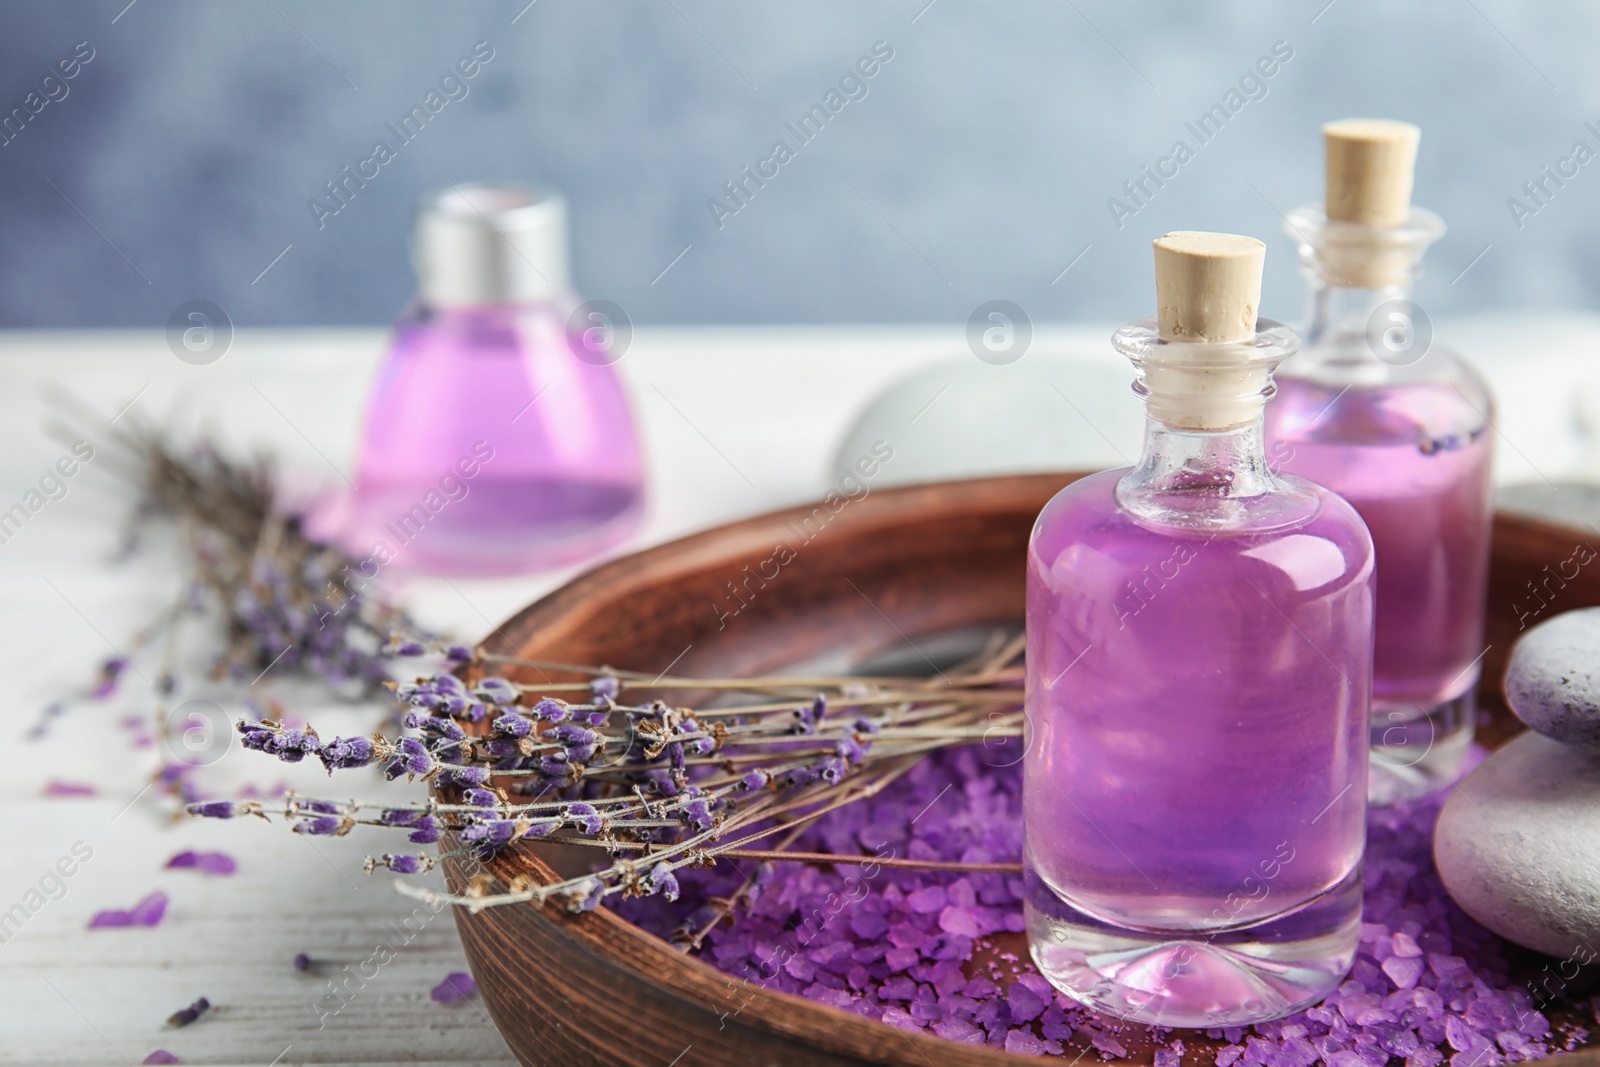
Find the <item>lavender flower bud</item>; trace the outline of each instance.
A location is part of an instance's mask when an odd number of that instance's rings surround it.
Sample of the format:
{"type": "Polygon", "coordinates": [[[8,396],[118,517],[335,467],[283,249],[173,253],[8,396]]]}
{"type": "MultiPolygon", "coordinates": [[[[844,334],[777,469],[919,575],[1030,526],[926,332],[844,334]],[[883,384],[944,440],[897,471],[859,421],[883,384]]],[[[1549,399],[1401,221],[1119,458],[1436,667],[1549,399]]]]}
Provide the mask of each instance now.
{"type": "Polygon", "coordinates": [[[619,689],[618,679],[610,675],[602,675],[593,679],[590,684],[590,688],[593,699],[597,702],[613,699],[618,695],[619,689]]]}
{"type": "Polygon", "coordinates": [[[354,737],[350,738],[336,737],[333,741],[326,745],[317,753],[330,774],[335,769],[346,769],[364,767],[374,762],[378,754],[373,741],[365,737],[354,737]]]}
{"type": "Polygon", "coordinates": [[[494,793],[485,789],[472,788],[465,791],[463,799],[466,804],[475,807],[495,808],[499,803],[499,797],[494,793]]]}
{"type": "Polygon", "coordinates": [[[326,815],[313,818],[304,818],[293,823],[293,832],[311,836],[342,836],[348,833],[355,823],[348,817],[326,815]]]}
{"type": "Polygon", "coordinates": [[[544,698],[537,702],[531,710],[530,714],[535,718],[552,723],[558,723],[564,721],[570,717],[571,713],[570,707],[566,702],[549,698],[544,698]]]}
{"type": "Polygon", "coordinates": [[[413,809],[386,809],[381,813],[379,821],[382,826],[411,826],[424,816],[424,811],[413,809]]]}
{"type": "Polygon", "coordinates": [[[603,881],[596,877],[590,877],[574,886],[566,895],[568,910],[577,913],[592,911],[599,906],[605,894],[606,887],[603,881]]]}
{"type": "MultiPolygon", "coordinates": [[[[404,875],[413,875],[425,873],[433,868],[434,862],[433,857],[422,854],[385,854],[381,858],[381,863],[391,872],[404,875]]],[[[372,863],[369,857],[368,863],[372,863]]]]}
{"type": "Polygon", "coordinates": [[[490,772],[488,768],[480,766],[451,766],[442,770],[437,781],[442,785],[455,785],[465,787],[473,787],[486,785],[490,778],[490,772]]]}
{"type": "Polygon", "coordinates": [[[259,804],[253,801],[212,801],[191,805],[187,808],[191,814],[202,817],[225,819],[249,815],[263,815],[262,810],[259,804]]]}
{"type": "Polygon", "coordinates": [[[487,677],[479,680],[474,690],[474,695],[489,703],[497,705],[508,705],[516,703],[519,693],[515,686],[503,678],[487,677]]]}
{"type": "Polygon", "coordinates": [[[702,797],[685,802],[678,812],[679,818],[699,831],[709,830],[714,824],[714,820],[710,810],[709,802],[702,797]]]}
{"type": "Polygon", "coordinates": [[[520,738],[528,736],[532,731],[535,724],[533,720],[523,715],[516,713],[506,713],[495,719],[492,726],[495,732],[509,737],[520,738]]]}
{"type": "Polygon", "coordinates": [[[562,808],[562,818],[569,824],[578,829],[581,833],[592,836],[601,833],[605,824],[604,818],[593,805],[583,802],[577,802],[562,808]]]}
{"type": "Polygon", "coordinates": [[[646,879],[646,886],[650,895],[662,895],[668,902],[677,901],[680,891],[680,886],[668,863],[664,861],[653,867],[646,879]]]}
{"type": "Polygon", "coordinates": [[[473,656],[472,649],[459,645],[452,645],[447,648],[445,654],[447,659],[453,662],[464,663],[470,661],[473,656]]]}
{"type": "Polygon", "coordinates": [[[437,843],[440,839],[443,827],[442,822],[436,817],[430,814],[415,821],[413,831],[408,836],[408,840],[412,843],[423,845],[437,843]]]}
{"type": "Polygon", "coordinates": [[[267,739],[263,744],[261,750],[269,754],[277,756],[282,761],[291,763],[300,762],[308,755],[316,755],[320,748],[320,743],[313,732],[305,730],[284,730],[267,739]]]}
{"type": "Polygon", "coordinates": [[[770,774],[766,770],[755,769],[744,775],[739,784],[742,789],[748,791],[757,791],[765,788],[771,780],[770,774]]]}
{"type": "Polygon", "coordinates": [[[406,640],[391,644],[386,651],[391,655],[403,657],[417,657],[425,654],[427,650],[423,644],[415,641],[406,640]]]}
{"type": "Polygon", "coordinates": [[[848,772],[848,766],[845,761],[836,756],[829,756],[822,759],[816,768],[817,777],[830,784],[835,784],[842,780],[848,772]]]}
{"type": "Polygon", "coordinates": [[[865,756],[865,748],[853,738],[847,737],[837,742],[835,746],[835,754],[850,764],[859,764],[865,756]]]}
{"type": "Polygon", "coordinates": [[[460,717],[463,717],[474,723],[481,722],[487,715],[488,710],[485,704],[481,702],[473,701],[467,705],[464,711],[460,713],[460,717]]]}
{"type": "Polygon", "coordinates": [[[167,1025],[176,1028],[182,1028],[194,1022],[210,1009],[211,1005],[207,997],[201,997],[190,1005],[177,1011],[167,1018],[167,1025]]]}

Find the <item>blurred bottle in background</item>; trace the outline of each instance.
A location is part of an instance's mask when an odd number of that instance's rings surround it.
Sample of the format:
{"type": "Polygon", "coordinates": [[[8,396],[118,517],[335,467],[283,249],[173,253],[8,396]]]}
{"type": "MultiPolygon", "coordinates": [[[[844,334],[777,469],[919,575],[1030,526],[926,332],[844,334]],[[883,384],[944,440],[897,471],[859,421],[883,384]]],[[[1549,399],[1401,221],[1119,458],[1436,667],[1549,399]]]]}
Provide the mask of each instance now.
{"type": "Polygon", "coordinates": [[[360,557],[416,571],[457,575],[489,575],[545,570],[589,559],[628,537],[643,514],[643,472],[633,414],[614,366],[631,339],[631,324],[614,304],[581,302],[568,285],[566,202],[555,193],[510,185],[458,185],[427,200],[419,213],[413,246],[419,293],[400,319],[368,403],[353,494],[321,515],[318,523],[360,557]]]}
{"type": "Polygon", "coordinates": [[[1492,512],[1493,402],[1486,382],[1468,363],[1433,341],[1428,317],[1410,298],[1425,250],[1445,232],[1439,216],[1410,204],[1419,128],[1399,121],[1351,119],[1324,126],[1327,161],[1326,204],[1297,208],[1287,219],[1311,287],[1311,314],[1301,350],[1277,375],[1278,394],[1265,413],[1269,463],[1333,489],[1357,508],[1372,534],[1377,558],[1377,610],[1370,793],[1373,803],[1390,803],[1423,795],[1454,782],[1463,769],[1475,728],[1475,693],[1482,661],[1492,512]]]}

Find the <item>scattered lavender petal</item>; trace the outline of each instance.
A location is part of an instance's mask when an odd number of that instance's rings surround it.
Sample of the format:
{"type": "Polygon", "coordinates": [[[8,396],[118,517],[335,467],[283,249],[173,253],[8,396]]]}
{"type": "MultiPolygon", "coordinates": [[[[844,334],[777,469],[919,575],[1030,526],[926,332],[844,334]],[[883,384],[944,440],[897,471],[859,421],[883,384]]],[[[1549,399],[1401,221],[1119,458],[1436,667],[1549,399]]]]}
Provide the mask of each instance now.
{"type": "Polygon", "coordinates": [[[176,854],[169,859],[165,866],[170,869],[194,869],[207,874],[226,876],[236,873],[237,864],[228,854],[221,852],[198,852],[185,850],[176,854]]]}
{"type": "Polygon", "coordinates": [[[96,795],[97,791],[92,785],[57,780],[53,779],[46,784],[43,795],[50,797],[84,797],[96,795]]]}
{"type": "Polygon", "coordinates": [[[141,1061],[141,1065],[173,1065],[183,1063],[176,1055],[164,1049],[156,1049],[149,1054],[141,1061]]]}
{"type": "Polygon", "coordinates": [[[180,1028],[187,1026],[196,1021],[210,1009],[211,1005],[208,999],[202,996],[188,1006],[180,1009],[167,1018],[166,1022],[169,1027],[180,1028]]]}
{"type": "Polygon", "coordinates": [[[430,995],[433,1000],[442,1004],[452,1004],[472,996],[476,990],[475,981],[468,972],[451,972],[439,984],[432,989],[430,995]]]}

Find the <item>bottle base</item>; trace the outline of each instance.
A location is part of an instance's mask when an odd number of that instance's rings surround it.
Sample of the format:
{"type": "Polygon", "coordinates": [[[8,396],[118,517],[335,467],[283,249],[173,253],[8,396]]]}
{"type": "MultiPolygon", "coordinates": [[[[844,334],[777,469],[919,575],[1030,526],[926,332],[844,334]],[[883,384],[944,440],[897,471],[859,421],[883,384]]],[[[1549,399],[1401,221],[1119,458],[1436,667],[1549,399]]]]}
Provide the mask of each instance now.
{"type": "Polygon", "coordinates": [[[1105,923],[1069,905],[1030,869],[1026,871],[1026,928],[1032,957],[1046,979],[1061,992],[1092,1009],[1127,1020],[1166,1027],[1205,1028],[1248,1025],[1280,1018],[1315,1004],[1339,986],[1355,960],[1360,930],[1362,879],[1359,865],[1334,887],[1298,907],[1248,926],[1205,932],[1134,930],[1105,923]]]}
{"type": "Polygon", "coordinates": [[[1476,705],[1474,686],[1455,698],[1424,709],[1414,704],[1375,701],[1372,716],[1369,804],[1381,807],[1419,798],[1452,785],[1463,773],[1475,735],[1476,705]]]}

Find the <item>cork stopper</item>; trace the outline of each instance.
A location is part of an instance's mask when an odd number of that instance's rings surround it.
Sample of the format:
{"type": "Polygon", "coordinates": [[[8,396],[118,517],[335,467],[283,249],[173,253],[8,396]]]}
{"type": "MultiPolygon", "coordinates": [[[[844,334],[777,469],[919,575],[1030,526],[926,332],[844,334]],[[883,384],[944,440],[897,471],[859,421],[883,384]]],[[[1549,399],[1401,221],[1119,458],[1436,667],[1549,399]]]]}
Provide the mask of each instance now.
{"type": "Polygon", "coordinates": [[[1247,341],[1255,335],[1266,245],[1253,237],[1197,231],[1171,232],[1154,241],[1155,270],[1159,327],[1161,340],[1205,344],[1247,341]]]}
{"type": "Polygon", "coordinates": [[[1396,226],[1405,222],[1409,213],[1420,128],[1410,123],[1379,119],[1344,119],[1323,126],[1326,160],[1326,216],[1329,221],[1376,226],[1396,226]]]}

